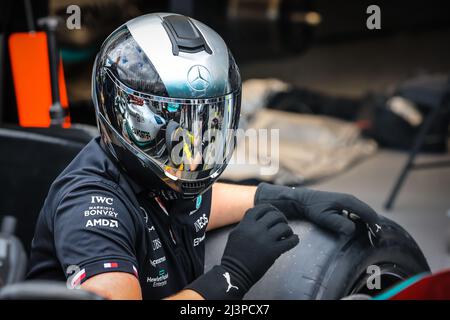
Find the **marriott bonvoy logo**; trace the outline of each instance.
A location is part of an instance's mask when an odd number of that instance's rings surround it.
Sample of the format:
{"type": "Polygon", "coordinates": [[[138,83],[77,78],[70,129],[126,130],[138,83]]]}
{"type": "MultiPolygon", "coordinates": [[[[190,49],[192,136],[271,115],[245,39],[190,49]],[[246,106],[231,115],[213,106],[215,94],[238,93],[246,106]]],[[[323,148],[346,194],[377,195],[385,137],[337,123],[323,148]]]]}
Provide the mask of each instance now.
{"type": "Polygon", "coordinates": [[[101,227],[118,228],[119,226],[118,218],[118,214],[112,206],[115,200],[111,197],[107,197],[98,195],[90,196],[90,203],[94,205],[88,206],[88,209],[83,212],[84,216],[91,218],[86,221],[85,228],[97,227],[101,227]]]}

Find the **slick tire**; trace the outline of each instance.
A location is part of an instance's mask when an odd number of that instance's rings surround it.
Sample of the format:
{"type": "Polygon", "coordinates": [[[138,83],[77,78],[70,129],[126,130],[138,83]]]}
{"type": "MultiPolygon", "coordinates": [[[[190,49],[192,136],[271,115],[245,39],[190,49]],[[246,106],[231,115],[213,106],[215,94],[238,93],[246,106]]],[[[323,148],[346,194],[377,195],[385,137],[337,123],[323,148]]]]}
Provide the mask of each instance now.
{"type": "MultiPolygon", "coordinates": [[[[291,225],[300,238],[299,245],[279,258],[259,282],[255,284],[244,299],[328,299],[333,300],[343,298],[351,294],[360,294],[375,296],[394,284],[417,274],[431,271],[422,252],[414,240],[404,229],[394,222],[386,218],[382,218],[383,235],[372,244],[365,229],[358,228],[353,236],[336,235],[322,229],[308,222],[302,221],[292,222],[291,225]]],[[[231,228],[225,228],[207,233],[205,267],[205,271],[209,270],[212,266],[219,263],[225,246],[228,234],[231,228]]]]}

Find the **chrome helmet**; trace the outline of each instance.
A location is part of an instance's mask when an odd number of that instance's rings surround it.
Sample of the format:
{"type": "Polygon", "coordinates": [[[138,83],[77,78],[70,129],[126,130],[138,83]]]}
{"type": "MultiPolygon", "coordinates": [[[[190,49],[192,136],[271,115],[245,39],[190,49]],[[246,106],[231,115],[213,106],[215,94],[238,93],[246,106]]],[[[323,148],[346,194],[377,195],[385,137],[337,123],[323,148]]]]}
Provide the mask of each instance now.
{"type": "Polygon", "coordinates": [[[105,40],[96,58],[92,75],[92,94],[97,116],[97,120],[102,139],[108,151],[133,180],[149,191],[174,198],[193,198],[208,189],[224,170],[234,150],[235,138],[234,131],[238,125],[240,110],[241,78],[238,68],[231,53],[223,40],[215,31],[198,21],[182,15],[167,13],[155,13],[137,17],[118,28],[105,40]]]}

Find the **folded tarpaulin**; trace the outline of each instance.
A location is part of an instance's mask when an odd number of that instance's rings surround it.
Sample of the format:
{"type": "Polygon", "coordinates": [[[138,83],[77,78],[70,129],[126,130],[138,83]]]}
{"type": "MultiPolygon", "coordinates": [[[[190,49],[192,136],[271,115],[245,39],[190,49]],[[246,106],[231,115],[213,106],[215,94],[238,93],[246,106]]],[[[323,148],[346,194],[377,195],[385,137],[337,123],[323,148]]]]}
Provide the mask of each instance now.
{"type": "Polygon", "coordinates": [[[263,109],[255,114],[246,130],[244,138],[238,134],[238,141],[234,155],[223,175],[222,178],[233,181],[252,180],[268,181],[279,184],[293,185],[316,180],[336,174],[346,169],[356,162],[373,154],[378,147],[373,140],[363,138],[357,126],[350,122],[324,116],[310,115],[263,109]],[[262,133],[267,129],[266,134],[262,133]]]}

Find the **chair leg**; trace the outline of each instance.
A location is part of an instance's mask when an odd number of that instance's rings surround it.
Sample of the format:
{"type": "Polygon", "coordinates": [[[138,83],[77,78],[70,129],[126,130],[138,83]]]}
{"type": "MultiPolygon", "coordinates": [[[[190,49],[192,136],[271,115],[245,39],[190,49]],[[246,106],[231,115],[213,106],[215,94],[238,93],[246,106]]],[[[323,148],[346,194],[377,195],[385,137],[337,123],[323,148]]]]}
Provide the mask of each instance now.
{"type": "Polygon", "coordinates": [[[400,174],[397,179],[391,192],[384,206],[386,210],[390,210],[392,208],[396,198],[407,176],[414,165],[415,158],[420,151],[427,133],[435,119],[440,112],[441,106],[433,109],[432,113],[426,118],[416,138],[412,149],[410,150],[408,158],[400,174]]]}

